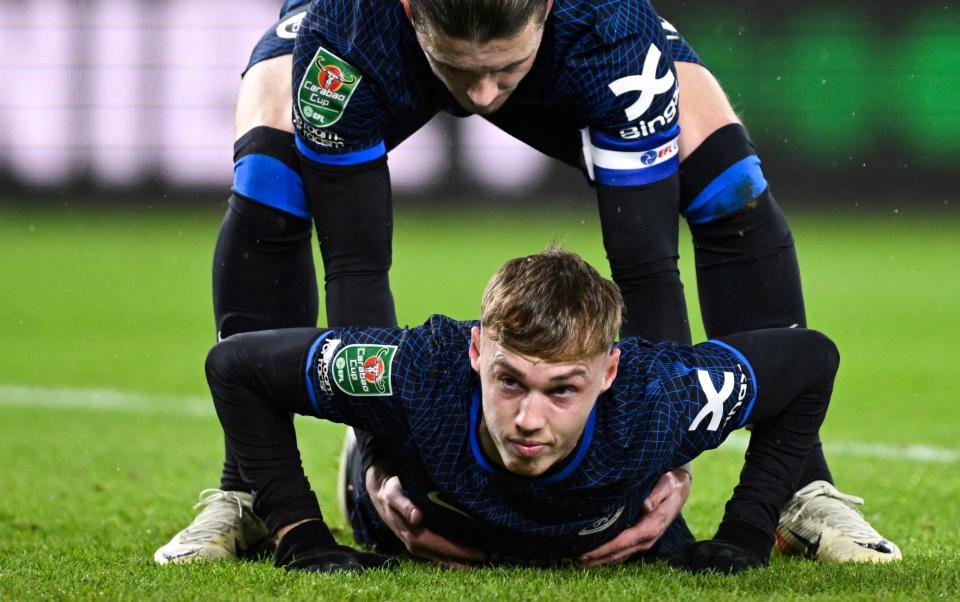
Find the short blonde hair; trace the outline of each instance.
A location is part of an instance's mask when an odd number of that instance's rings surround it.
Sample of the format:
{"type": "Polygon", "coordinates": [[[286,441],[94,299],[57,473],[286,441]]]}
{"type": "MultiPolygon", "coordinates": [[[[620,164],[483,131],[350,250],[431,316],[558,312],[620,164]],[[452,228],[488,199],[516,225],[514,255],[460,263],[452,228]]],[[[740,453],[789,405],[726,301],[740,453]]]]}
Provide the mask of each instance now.
{"type": "Polygon", "coordinates": [[[618,288],[577,255],[555,245],[539,254],[514,259],[505,263],[491,279],[484,292],[481,309],[481,323],[487,336],[515,352],[551,361],[575,361],[609,351],[619,332],[623,310],[623,300],[618,288]]]}

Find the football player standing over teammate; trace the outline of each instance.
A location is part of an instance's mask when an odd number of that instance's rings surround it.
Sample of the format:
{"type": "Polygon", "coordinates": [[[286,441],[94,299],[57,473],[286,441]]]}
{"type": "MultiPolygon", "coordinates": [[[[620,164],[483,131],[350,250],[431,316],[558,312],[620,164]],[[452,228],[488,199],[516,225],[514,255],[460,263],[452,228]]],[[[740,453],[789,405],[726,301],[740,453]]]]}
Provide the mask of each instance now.
{"type": "MultiPolygon", "coordinates": [[[[219,343],[207,356],[206,371],[217,414],[245,481],[257,494],[252,508],[278,539],[274,565],[290,570],[323,572],[383,567],[388,558],[338,545],[324,522],[316,498],[304,474],[293,425],[292,413],[355,425],[370,431],[388,452],[410,496],[424,511],[424,522],[445,537],[483,551],[489,562],[564,563],[608,541],[643,514],[643,501],[663,472],[717,446],[735,429],[754,422],[741,477],[713,539],[696,543],[680,517],[675,520],[645,557],[669,559],[674,566],[693,571],[713,570],[730,573],[768,564],[781,505],[791,496],[830,401],[840,355],[830,339],[813,330],[781,328],[734,334],[691,347],[626,337],[614,345],[621,323],[622,301],[618,288],[575,254],[554,248],[536,255],[508,260],[491,279],[482,297],[480,322],[460,322],[438,315],[416,328],[300,328],[241,334],[219,343]]],[[[360,498],[350,518],[357,541],[378,549],[402,550],[367,500],[360,498]]],[[[362,488],[362,476],[355,472],[351,481],[362,488]]]]}
{"type": "MultiPolygon", "coordinates": [[[[685,215],[693,234],[702,314],[709,337],[763,327],[806,325],[795,250],[788,225],[773,198],[753,146],[717,83],[679,34],[644,1],[434,0],[337,2],[317,0],[303,13],[304,2],[286,2],[283,20],[258,44],[243,82],[239,101],[234,193],[219,237],[214,264],[214,303],[219,336],[267,328],[314,325],[318,306],[310,243],[311,218],[316,226],[325,270],[327,314],[331,325],[396,325],[389,283],[392,214],[386,153],[441,110],[460,116],[476,113],[540,151],[584,171],[596,191],[604,242],[613,276],[626,301],[625,335],[690,343],[690,335],[676,262],[679,214],[685,215]],[[276,90],[292,86],[296,136],[289,131],[290,98],[276,90]],[[291,81],[289,54],[299,22],[291,81]]],[[[820,535],[819,558],[885,561],[899,557],[899,551],[872,529],[834,487],[819,443],[811,453],[781,530],[784,544],[796,547],[820,535]]],[[[186,530],[156,553],[158,561],[183,560],[207,554],[186,530]]],[[[228,453],[220,490],[241,493],[247,489],[228,453]]],[[[622,541],[597,553],[594,561],[620,560],[632,542],[622,541]]],[[[690,483],[681,470],[670,475],[674,496],[685,499],[690,483]]],[[[242,497],[217,492],[208,501],[233,509],[242,497]]],[[[240,543],[263,535],[252,525],[240,543]]],[[[368,442],[365,464],[375,457],[368,442]]]]}

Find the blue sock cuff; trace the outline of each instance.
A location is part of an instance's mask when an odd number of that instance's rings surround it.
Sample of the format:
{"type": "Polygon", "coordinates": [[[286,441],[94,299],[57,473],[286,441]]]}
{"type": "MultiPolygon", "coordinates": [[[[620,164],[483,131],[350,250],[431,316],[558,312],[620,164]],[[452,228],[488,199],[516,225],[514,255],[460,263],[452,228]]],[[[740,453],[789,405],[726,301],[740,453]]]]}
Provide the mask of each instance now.
{"type": "Polygon", "coordinates": [[[683,213],[689,224],[700,224],[709,222],[742,209],[761,194],[768,186],[760,166],[761,162],[757,155],[750,155],[731,165],[704,188],[691,202],[683,213]]]}
{"type": "Polygon", "coordinates": [[[268,127],[256,127],[238,140],[235,145],[235,154],[233,192],[256,202],[303,219],[310,219],[311,215],[299,169],[299,160],[296,154],[293,134],[268,127]]]}

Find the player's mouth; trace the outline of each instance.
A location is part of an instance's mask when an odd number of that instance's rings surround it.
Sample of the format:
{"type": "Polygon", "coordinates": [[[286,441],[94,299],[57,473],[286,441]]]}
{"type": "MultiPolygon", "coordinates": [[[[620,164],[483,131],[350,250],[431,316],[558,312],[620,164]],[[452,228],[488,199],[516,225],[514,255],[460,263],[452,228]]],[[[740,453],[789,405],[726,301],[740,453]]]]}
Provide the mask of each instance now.
{"type": "Polygon", "coordinates": [[[528,458],[532,458],[537,457],[546,451],[548,447],[547,445],[541,442],[522,440],[518,440],[510,439],[509,442],[518,455],[528,458]]]}

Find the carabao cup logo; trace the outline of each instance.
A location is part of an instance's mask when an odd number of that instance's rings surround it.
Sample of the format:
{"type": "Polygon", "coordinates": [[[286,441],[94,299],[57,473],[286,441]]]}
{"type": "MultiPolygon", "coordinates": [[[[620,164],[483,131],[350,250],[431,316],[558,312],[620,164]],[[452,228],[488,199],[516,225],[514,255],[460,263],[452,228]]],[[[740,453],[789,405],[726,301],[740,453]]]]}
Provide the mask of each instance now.
{"type": "Polygon", "coordinates": [[[323,88],[332,92],[336,92],[345,84],[349,85],[355,82],[357,78],[351,77],[345,77],[341,69],[335,65],[322,65],[318,63],[319,70],[318,77],[318,84],[323,88]]]}
{"type": "Polygon", "coordinates": [[[369,357],[363,362],[362,372],[364,380],[372,384],[381,392],[385,391],[383,380],[385,369],[384,355],[387,355],[387,350],[384,349],[379,351],[376,356],[369,357]]]}
{"type": "Polygon", "coordinates": [[[398,347],[394,345],[366,344],[351,344],[339,350],[333,361],[332,378],[337,387],[345,393],[355,396],[374,395],[392,395],[392,385],[391,381],[392,363],[398,347]]]}

